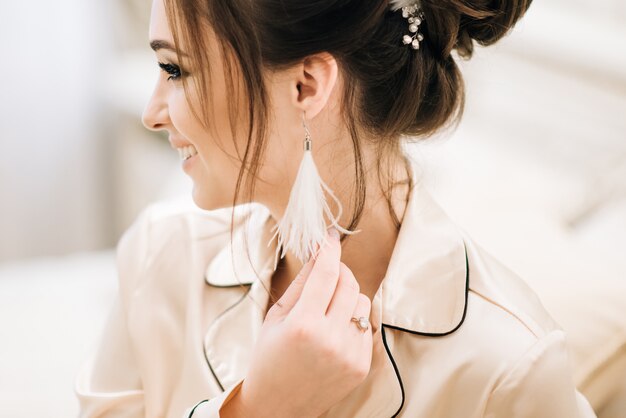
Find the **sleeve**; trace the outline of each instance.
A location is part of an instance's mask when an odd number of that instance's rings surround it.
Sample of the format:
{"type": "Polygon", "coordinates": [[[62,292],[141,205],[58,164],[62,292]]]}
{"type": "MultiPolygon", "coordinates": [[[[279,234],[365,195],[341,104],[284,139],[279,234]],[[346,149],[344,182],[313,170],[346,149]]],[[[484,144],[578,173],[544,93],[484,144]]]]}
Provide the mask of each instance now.
{"type": "Polygon", "coordinates": [[[238,393],[241,388],[244,379],[240,379],[240,380],[224,391],[224,392],[217,396],[209,399],[205,399],[199,402],[192,407],[188,408],[182,418],[220,418],[220,409],[224,406],[238,393]]]}
{"type": "Polygon", "coordinates": [[[84,362],[76,377],[74,391],[79,400],[80,408],[79,418],[138,418],[144,416],[143,401],[143,392],[140,377],[134,359],[119,302],[119,298],[115,303],[103,330],[98,348],[88,360],[84,362]]]}
{"type": "MultiPolygon", "coordinates": [[[[151,206],[144,210],[122,236],[117,244],[116,255],[119,289],[100,336],[97,347],[91,355],[80,367],[74,381],[74,391],[79,401],[79,418],[145,418],[144,394],[141,373],[137,364],[130,334],[127,325],[127,312],[133,290],[145,274],[147,265],[150,261],[150,227],[154,213],[158,209],[151,206]]],[[[219,395],[210,399],[206,399],[186,409],[182,418],[192,417],[219,418],[219,410],[240,390],[243,378],[219,395]]]]}
{"type": "Polygon", "coordinates": [[[148,211],[144,210],[122,236],[117,245],[116,256],[119,290],[100,336],[97,348],[81,366],[75,378],[74,391],[79,401],[79,418],[135,418],[144,417],[144,398],[141,377],[134,354],[126,320],[127,295],[142,272],[148,251],[149,233],[148,211]]]}
{"type": "Polygon", "coordinates": [[[491,393],[484,414],[484,418],[497,418],[501,417],[516,418],[550,418],[559,417],[582,418],[596,418],[596,415],[586,398],[577,390],[573,382],[567,349],[565,342],[565,333],[561,330],[555,330],[539,340],[526,352],[524,356],[509,369],[491,393]]]}

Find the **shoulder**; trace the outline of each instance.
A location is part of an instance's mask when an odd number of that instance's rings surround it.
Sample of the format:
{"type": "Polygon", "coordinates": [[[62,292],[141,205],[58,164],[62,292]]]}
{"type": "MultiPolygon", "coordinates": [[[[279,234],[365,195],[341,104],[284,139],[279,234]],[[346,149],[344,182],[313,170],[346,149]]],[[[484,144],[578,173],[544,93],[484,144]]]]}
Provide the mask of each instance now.
{"type": "Polygon", "coordinates": [[[185,271],[209,261],[211,257],[226,245],[230,239],[231,227],[236,231],[245,219],[261,213],[265,208],[256,204],[248,204],[237,206],[234,211],[232,207],[210,210],[204,210],[197,207],[193,202],[182,199],[155,202],[149,205],[140,212],[133,222],[124,232],[117,243],[116,251],[119,285],[122,296],[127,295],[145,281],[157,282],[161,279],[167,280],[171,277],[187,277],[192,271],[185,271]],[[199,254],[205,259],[201,260],[194,256],[199,254]]]}
{"type": "Polygon", "coordinates": [[[469,273],[469,284],[467,300],[467,313],[463,324],[456,332],[456,344],[463,340],[463,345],[472,348],[474,362],[485,365],[484,372],[500,375],[520,362],[528,360],[539,353],[558,352],[564,356],[568,356],[564,344],[565,335],[560,325],[556,322],[545,308],[538,296],[522,278],[502,263],[469,237],[466,233],[462,232],[466,248],[469,273]]]}
{"type": "Polygon", "coordinates": [[[504,391],[509,388],[524,386],[523,390],[528,390],[542,379],[570,385],[571,373],[566,342],[566,334],[545,308],[538,296],[523,279],[470,238],[466,233],[462,232],[466,247],[469,273],[469,285],[467,299],[467,310],[464,322],[448,341],[433,345],[456,350],[455,346],[463,347],[463,359],[470,359],[476,373],[472,375],[476,380],[484,379],[485,384],[495,390],[504,391]]]}
{"type": "Polygon", "coordinates": [[[138,244],[145,244],[148,237],[151,237],[151,248],[141,248],[147,251],[155,249],[160,246],[168,244],[169,240],[158,240],[164,235],[170,238],[174,236],[185,239],[193,239],[200,238],[204,235],[222,231],[230,226],[232,208],[226,208],[207,211],[199,208],[186,199],[172,199],[151,203],[142,210],[123,234],[118,242],[118,248],[137,248],[138,244]]]}
{"type": "Polygon", "coordinates": [[[483,301],[489,309],[506,317],[512,326],[522,327],[537,338],[542,338],[553,331],[561,329],[546,309],[535,291],[529,286],[525,280],[482,247],[464,232],[462,232],[466,246],[470,275],[469,292],[483,301]]]}

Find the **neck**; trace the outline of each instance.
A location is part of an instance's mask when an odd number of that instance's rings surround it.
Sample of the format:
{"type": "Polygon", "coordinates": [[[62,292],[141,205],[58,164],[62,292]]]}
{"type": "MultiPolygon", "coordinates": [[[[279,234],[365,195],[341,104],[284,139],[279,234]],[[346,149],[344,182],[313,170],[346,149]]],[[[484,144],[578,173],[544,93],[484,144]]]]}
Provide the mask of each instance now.
{"type": "MultiPolygon", "coordinates": [[[[388,204],[382,192],[379,184],[368,180],[368,194],[363,212],[359,223],[356,229],[361,229],[359,233],[345,237],[342,243],[342,250],[341,261],[351,269],[360,286],[360,291],[372,300],[384,278],[399,231],[389,211],[388,204]]],[[[278,298],[295,277],[302,267],[302,263],[289,251],[280,262],[274,275],[272,287],[274,288],[274,280],[281,283],[275,289],[280,293],[273,295],[278,298]]],[[[401,184],[393,188],[391,195],[392,206],[398,219],[402,220],[406,204],[408,189],[407,184],[401,184]]],[[[351,210],[344,210],[344,216],[340,225],[347,227],[351,214],[351,210]]],[[[274,211],[272,215],[277,219],[274,211]]]]}

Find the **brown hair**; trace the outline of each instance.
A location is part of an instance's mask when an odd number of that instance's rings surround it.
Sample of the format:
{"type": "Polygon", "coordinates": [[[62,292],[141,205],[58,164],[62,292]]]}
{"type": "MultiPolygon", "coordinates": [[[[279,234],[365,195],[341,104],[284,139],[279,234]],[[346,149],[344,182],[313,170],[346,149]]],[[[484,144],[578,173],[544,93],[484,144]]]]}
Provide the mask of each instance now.
{"type": "MultiPolygon", "coordinates": [[[[342,114],[352,138],[356,180],[353,206],[354,212],[348,229],[355,229],[364,207],[366,192],[359,131],[376,140],[380,156],[378,170],[381,179],[381,163],[389,154],[402,157],[400,136],[424,138],[446,128],[454,128],[460,121],[464,109],[465,95],[463,79],[452,53],[455,49],[460,57],[468,60],[472,55],[475,42],[484,46],[493,44],[505,35],[524,14],[533,0],[421,0],[425,18],[419,30],[425,35],[418,51],[402,43],[402,36],[407,33],[408,24],[400,11],[392,12],[389,8],[389,0],[374,0],[366,3],[361,0],[321,0],[313,2],[280,0],[165,0],[167,12],[176,46],[182,40],[188,46],[186,51],[195,67],[200,69],[198,89],[203,115],[196,115],[210,127],[207,112],[211,107],[210,99],[202,86],[210,85],[209,57],[203,30],[208,24],[218,37],[224,61],[228,97],[247,100],[248,107],[248,132],[233,203],[237,204],[241,186],[246,185],[249,199],[254,195],[254,181],[263,155],[269,111],[267,93],[262,77],[263,68],[281,70],[301,62],[309,55],[325,51],[335,57],[345,80],[342,102],[342,114]],[[240,74],[240,80],[234,80],[231,74],[240,74]],[[251,175],[244,181],[246,170],[251,175]]],[[[235,138],[235,110],[238,104],[233,100],[230,105],[230,124],[235,138]]],[[[387,183],[386,195],[390,213],[398,227],[400,223],[391,207],[389,192],[392,184],[387,183]]]]}

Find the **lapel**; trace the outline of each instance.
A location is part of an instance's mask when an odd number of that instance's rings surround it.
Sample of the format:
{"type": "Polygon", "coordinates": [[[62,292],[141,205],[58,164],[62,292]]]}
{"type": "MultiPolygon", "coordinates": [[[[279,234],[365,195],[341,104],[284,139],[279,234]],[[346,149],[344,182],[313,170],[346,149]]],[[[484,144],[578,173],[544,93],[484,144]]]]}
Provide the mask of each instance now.
{"type": "Polygon", "coordinates": [[[387,327],[427,336],[441,336],[451,333],[462,324],[466,311],[469,276],[465,245],[461,234],[457,227],[431,196],[419,179],[415,178],[415,186],[411,195],[385,277],[381,285],[384,297],[383,301],[382,322],[387,327]]]}
{"type": "Polygon", "coordinates": [[[267,209],[263,206],[255,204],[240,205],[234,216],[234,229],[232,242],[229,238],[227,243],[211,260],[205,270],[205,281],[215,292],[212,298],[219,300],[228,300],[222,312],[209,324],[204,340],[204,349],[207,363],[222,390],[232,385],[245,376],[251,356],[251,352],[263,322],[263,313],[269,300],[268,292],[270,288],[276,244],[274,239],[270,244],[272,219],[267,209]]]}
{"type": "MultiPolygon", "coordinates": [[[[465,317],[469,279],[465,246],[461,235],[456,226],[433,199],[418,178],[414,178],[414,185],[385,277],[372,302],[371,322],[374,333],[374,352],[370,374],[358,388],[322,416],[330,418],[342,416],[365,417],[384,417],[397,416],[404,403],[404,390],[393,354],[393,332],[399,331],[433,337],[447,335],[459,328],[465,317]]],[[[274,223],[267,208],[254,204],[249,223],[244,223],[241,217],[236,217],[234,238],[209,263],[205,271],[205,282],[216,291],[231,292],[236,289],[237,295],[226,309],[209,325],[205,338],[205,354],[208,365],[223,390],[245,376],[251,357],[253,347],[263,322],[262,316],[269,299],[267,292],[271,287],[276,240],[268,243],[274,223]],[[243,231],[247,230],[250,259],[246,257],[243,231]]]]}

